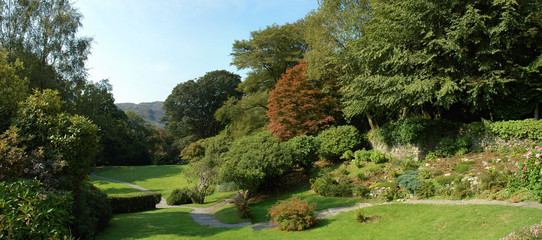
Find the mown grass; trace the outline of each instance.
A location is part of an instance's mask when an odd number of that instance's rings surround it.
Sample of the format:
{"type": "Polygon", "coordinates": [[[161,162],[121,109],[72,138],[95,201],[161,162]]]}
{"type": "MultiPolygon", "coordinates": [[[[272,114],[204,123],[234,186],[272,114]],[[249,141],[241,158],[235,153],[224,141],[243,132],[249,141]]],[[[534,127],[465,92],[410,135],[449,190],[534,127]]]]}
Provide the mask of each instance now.
{"type": "MultiPolygon", "coordinates": [[[[96,173],[96,175],[131,183],[138,185],[155,192],[160,192],[163,198],[167,199],[173,190],[177,188],[191,187],[198,183],[194,180],[189,179],[182,173],[188,169],[189,165],[154,165],[152,166],[124,166],[108,168],[102,170],[96,173]]],[[[118,183],[91,177],[91,182],[101,190],[107,194],[122,193],[130,193],[139,192],[139,190],[130,187],[124,184],[118,183]]],[[[216,192],[211,195],[206,197],[204,204],[189,204],[188,206],[206,207],[222,201],[232,196],[235,192],[216,192]]]]}
{"type": "Polygon", "coordinates": [[[420,204],[416,205],[404,204],[391,204],[372,207],[363,209],[366,215],[377,215],[378,219],[374,222],[360,223],[354,221],[355,211],[344,213],[328,219],[323,220],[314,228],[300,232],[283,232],[273,229],[254,231],[250,227],[238,228],[217,228],[200,226],[192,220],[189,214],[190,209],[163,209],[145,212],[115,215],[107,229],[98,235],[97,239],[103,240],[110,239],[200,239],[204,238],[215,239],[357,239],[497,239],[506,235],[518,227],[532,225],[541,221],[542,210],[500,206],[484,205],[470,205],[452,206],[420,204]]]}

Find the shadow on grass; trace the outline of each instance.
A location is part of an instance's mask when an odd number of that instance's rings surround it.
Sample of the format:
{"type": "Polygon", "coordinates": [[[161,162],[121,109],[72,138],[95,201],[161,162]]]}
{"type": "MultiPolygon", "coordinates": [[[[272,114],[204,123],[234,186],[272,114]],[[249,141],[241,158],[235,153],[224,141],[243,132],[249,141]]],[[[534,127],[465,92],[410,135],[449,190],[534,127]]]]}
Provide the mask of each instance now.
{"type": "Polygon", "coordinates": [[[185,165],[150,165],[148,166],[121,166],[109,168],[104,169],[97,172],[96,175],[113,179],[133,183],[136,181],[145,181],[151,179],[172,177],[173,176],[180,175],[184,171],[187,166],[185,165]]]}
{"type": "Polygon", "coordinates": [[[97,239],[114,239],[160,237],[160,235],[173,237],[181,239],[189,237],[200,238],[207,238],[226,231],[231,231],[236,230],[231,228],[219,228],[202,226],[193,221],[189,213],[189,209],[160,209],[136,213],[122,214],[115,215],[106,230],[98,234],[97,239]]]}

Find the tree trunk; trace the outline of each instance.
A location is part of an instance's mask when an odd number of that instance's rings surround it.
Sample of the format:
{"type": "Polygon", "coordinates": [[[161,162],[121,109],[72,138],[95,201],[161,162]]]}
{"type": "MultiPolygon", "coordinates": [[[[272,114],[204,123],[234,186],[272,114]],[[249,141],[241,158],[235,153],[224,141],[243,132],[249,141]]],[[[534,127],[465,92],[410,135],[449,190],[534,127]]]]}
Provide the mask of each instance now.
{"type": "Polygon", "coordinates": [[[373,122],[372,117],[369,113],[366,113],[367,118],[370,126],[371,128],[371,130],[375,130],[377,128],[373,122]]]}

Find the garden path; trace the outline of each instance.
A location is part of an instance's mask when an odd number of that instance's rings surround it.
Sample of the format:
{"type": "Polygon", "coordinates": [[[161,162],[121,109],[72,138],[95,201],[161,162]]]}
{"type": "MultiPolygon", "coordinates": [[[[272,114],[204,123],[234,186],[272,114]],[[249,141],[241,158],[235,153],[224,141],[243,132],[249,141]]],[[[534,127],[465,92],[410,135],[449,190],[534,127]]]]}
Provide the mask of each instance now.
{"type": "MultiPolygon", "coordinates": [[[[389,202],[370,204],[372,203],[360,203],[352,205],[321,210],[316,212],[316,217],[319,219],[324,219],[346,212],[358,209],[374,206],[400,203],[407,204],[424,204],[447,205],[470,205],[474,204],[479,205],[493,205],[510,206],[530,208],[542,209],[542,204],[535,202],[527,202],[511,203],[503,201],[495,201],[483,199],[459,200],[430,200],[424,199],[420,200],[409,199],[393,202],[389,202]]],[[[209,207],[203,208],[184,206],[175,206],[167,205],[166,201],[163,197],[160,203],[155,206],[158,208],[186,208],[193,209],[190,214],[194,221],[203,226],[233,228],[251,226],[256,231],[275,227],[270,221],[252,224],[251,222],[246,222],[235,224],[228,224],[220,222],[214,215],[214,212],[221,207],[233,203],[234,195],[232,197],[214,205],[209,207]]],[[[91,175],[98,178],[114,182],[126,184],[139,190],[145,192],[151,192],[149,190],[137,185],[130,183],[109,178],[96,175],[97,172],[107,168],[103,168],[91,172],[91,175]]]]}

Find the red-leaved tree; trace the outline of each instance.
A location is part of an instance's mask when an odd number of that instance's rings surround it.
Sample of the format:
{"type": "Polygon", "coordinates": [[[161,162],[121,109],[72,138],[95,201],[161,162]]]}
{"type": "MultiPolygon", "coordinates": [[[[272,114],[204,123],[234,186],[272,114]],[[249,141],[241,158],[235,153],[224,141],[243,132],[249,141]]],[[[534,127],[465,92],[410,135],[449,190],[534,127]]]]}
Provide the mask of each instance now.
{"type": "Polygon", "coordinates": [[[267,112],[270,122],[267,128],[273,132],[281,141],[285,141],[295,136],[315,134],[320,130],[329,126],[335,121],[335,117],[338,111],[337,107],[337,99],[333,98],[322,93],[320,89],[310,82],[304,73],[308,63],[302,60],[299,64],[288,70],[276,84],[275,88],[271,91],[268,99],[267,112]]]}

